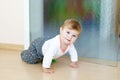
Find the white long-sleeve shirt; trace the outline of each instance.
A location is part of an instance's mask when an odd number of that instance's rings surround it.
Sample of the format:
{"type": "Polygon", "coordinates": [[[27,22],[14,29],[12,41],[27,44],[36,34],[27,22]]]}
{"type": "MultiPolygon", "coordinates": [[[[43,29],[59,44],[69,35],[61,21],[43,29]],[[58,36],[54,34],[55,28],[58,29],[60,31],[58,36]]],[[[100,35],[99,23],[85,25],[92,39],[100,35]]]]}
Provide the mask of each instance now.
{"type": "Polygon", "coordinates": [[[45,42],[42,47],[42,52],[44,56],[43,61],[42,67],[43,66],[45,68],[50,68],[52,60],[52,59],[56,59],[60,57],[61,56],[62,56],[68,52],[69,52],[70,56],[72,62],[74,62],[78,61],[78,57],[77,52],[73,44],[72,44],[69,46],[68,47],[65,51],[64,53],[60,48],[61,43],[60,45],[60,38],[58,34],[57,36],[53,38],[46,41],[45,42]]]}

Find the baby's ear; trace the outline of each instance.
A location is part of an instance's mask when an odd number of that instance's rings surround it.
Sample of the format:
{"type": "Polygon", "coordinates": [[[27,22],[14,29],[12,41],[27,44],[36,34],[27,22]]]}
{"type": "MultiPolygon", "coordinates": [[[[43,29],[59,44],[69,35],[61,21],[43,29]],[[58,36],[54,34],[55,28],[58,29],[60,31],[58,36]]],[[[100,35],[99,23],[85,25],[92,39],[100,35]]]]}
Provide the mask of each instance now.
{"type": "Polygon", "coordinates": [[[62,31],[62,27],[60,27],[60,34],[62,31]]]}

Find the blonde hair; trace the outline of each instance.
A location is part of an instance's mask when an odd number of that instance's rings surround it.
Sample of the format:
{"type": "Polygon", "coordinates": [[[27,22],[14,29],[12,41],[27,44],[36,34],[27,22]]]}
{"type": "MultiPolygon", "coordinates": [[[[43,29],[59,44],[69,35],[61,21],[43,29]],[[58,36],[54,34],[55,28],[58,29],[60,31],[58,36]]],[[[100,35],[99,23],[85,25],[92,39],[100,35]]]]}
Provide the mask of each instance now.
{"type": "Polygon", "coordinates": [[[79,35],[82,30],[82,27],[80,23],[78,23],[80,22],[75,19],[68,19],[66,20],[65,20],[63,25],[62,26],[61,25],[62,29],[67,28],[75,30],[79,32],[79,35]]]}

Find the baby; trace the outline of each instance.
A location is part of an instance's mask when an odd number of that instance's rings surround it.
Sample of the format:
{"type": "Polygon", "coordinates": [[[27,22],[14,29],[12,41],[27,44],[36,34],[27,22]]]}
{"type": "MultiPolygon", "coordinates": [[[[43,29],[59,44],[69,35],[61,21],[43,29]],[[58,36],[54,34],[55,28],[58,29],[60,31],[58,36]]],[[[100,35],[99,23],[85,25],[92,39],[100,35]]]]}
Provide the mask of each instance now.
{"type": "Polygon", "coordinates": [[[74,43],[79,36],[82,30],[82,28],[80,24],[77,20],[73,19],[67,19],[67,21],[66,19],[64,23],[60,28],[60,34],[59,34],[54,37],[50,39],[46,40],[43,38],[39,38],[33,41],[28,49],[29,50],[26,50],[22,51],[21,56],[22,60],[28,63],[33,64],[38,63],[41,59],[42,61],[42,71],[46,73],[53,73],[54,71],[51,67],[52,60],[55,59],[56,59],[64,55],[68,52],[69,52],[70,56],[71,62],[70,66],[73,68],[77,68],[78,66],[77,61],[78,63],[78,57],[77,52],[74,46],[74,43]]]}

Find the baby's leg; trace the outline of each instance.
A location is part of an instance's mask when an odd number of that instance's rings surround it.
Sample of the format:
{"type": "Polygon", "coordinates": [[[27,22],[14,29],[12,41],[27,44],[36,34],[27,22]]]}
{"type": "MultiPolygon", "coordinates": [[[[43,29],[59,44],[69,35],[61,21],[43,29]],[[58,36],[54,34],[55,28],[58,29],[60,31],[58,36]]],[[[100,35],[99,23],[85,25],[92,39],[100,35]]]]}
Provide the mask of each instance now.
{"type": "Polygon", "coordinates": [[[34,55],[36,54],[30,54],[32,53],[28,50],[24,50],[21,54],[21,56],[22,60],[30,64],[34,64],[38,62],[38,58],[34,55]]]}
{"type": "Polygon", "coordinates": [[[37,39],[36,39],[31,43],[29,48],[27,49],[29,50],[24,50],[21,54],[21,56],[22,60],[28,63],[33,64],[40,62],[43,58],[42,51],[42,46],[44,42],[44,39],[40,38],[39,38],[37,39]]]}
{"type": "Polygon", "coordinates": [[[28,50],[24,50],[21,54],[21,56],[22,60],[28,63],[33,64],[38,63],[40,60],[40,58],[38,57],[36,48],[33,44],[32,42],[28,50]]]}

